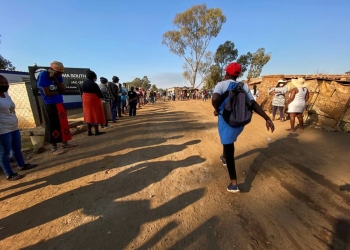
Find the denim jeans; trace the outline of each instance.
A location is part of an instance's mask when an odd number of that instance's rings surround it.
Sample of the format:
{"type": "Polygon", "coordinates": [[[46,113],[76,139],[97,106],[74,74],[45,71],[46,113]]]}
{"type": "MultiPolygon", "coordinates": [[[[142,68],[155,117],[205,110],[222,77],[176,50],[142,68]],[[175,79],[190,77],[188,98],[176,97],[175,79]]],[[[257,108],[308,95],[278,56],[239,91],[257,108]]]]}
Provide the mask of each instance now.
{"type": "Polygon", "coordinates": [[[116,115],[117,101],[115,100],[111,100],[110,105],[111,105],[112,121],[116,121],[116,115]]]}
{"type": "Polygon", "coordinates": [[[25,164],[21,150],[21,136],[19,130],[15,130],[15,131],[0,135],[0,164],[6,176],[9,176],[13,174],[13,172],[10,165],[10,159],[9,159],[11,151],[12,151],[12,155],[16,161],[19,167],[23,167],[25,164]]]}
{"type": "Polygon", "coordinates": [[[273,106],[272,114],[274,118],[275,117],[277,110],[278,108],[280,113],[280,118],[284,118],[284,107],[282,106],[273,106]]]}
{"type": "Polygon", "coordinates": [[[121,105],[122,107],[121,102],[121,96],[119,96],[117,100],[117,108],[118,116],[121,117],[121,108],[122,110],[121,105]]]}

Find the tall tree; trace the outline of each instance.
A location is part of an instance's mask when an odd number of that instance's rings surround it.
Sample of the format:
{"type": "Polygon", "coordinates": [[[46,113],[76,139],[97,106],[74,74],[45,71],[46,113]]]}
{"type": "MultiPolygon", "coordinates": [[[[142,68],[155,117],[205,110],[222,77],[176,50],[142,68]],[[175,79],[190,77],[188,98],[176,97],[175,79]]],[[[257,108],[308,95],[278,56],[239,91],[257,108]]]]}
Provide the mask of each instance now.
{"type": "Polygon", "coordinates": [[[223,44],[219,45],[215,54],[214,60],[216,64],[220,67],[220,73],[222,77],[223,72],[223,68],[229,64],[230,62],[235,61],[238,55],[238,51],[235,47],[235,45],[234,43],[230,41],[227,41],[223,44]]]}
{"type": "Polygon", "coordinates": [[[155,84],[154,83],[151,87],[151,90],[156,91],[158,90],[155,84]]]}
{"type": "Polygon", "coordinates": [[[145,76],[141,79],[142,83],[141,87],[145,89],[145,90],[149,90],[151,87],[151,83],[147,76],[145,76]]]}
{"type": "Polygon", "coordinates": [[[139,78],[135,78],[132,82],[132,86],[137,87],[141,87],[142,85],[142,80],[139,78]]]}
{"type": "Polygon", "coordinates": [[[241,66],[242,69],[240,77],[241,76],[248,70],[248,68],[250,65],[252,59],[252,55],[249,51],[247,54],[243,54],[238,57],[237,61],[241,66]]]}
{"type": "Polygon", "coordinates": [[[263,48],[259,48],[256,52],[252,54],[250,67],[247,78],[249,79],[251,78],[255,78],[259,77],[262,71],[262,69],[267,63],[270,59],[271,57],[271,53],[265,54],[265,49],[263,48]]]}
{"type": "Polygon", "coordinates": [[[214,88],[216,84],[222,80],[222,75],[221,77],[222,72],[220,71],[222,71],[218,65],[214,64],[215,65],[211,65],[209,72],[209,74],[205,77],[204,82],[205,83],[204,86],[205,89],[210,89],[214,88]]]}
{"type": "Polygon", "coordinates": [[[185,11],[176,15],[173,21],[173,23],[177,30],[172,30],[163,34],[162,44],[166,45],[170,50],[173,53],[185,59],[186,69],[189,69],[189,74],[191,86],[194,87],[196,83],[198,70],[210,41],[210,40],[218,35],[223,24],[227,21],[220,8],[207,8],[205,4],[200,5],[196,5],[185,11]]]}
{"type": "MultiPolygon", "coordinates": [[[[12,62],[6,59],[0,54],[0,69],[8,70],[12,70],[12,71],[16,70],[15,66],[12,65],[12,62]]],[[[1,44],[1,39],[0,42],[1,44]]]]}

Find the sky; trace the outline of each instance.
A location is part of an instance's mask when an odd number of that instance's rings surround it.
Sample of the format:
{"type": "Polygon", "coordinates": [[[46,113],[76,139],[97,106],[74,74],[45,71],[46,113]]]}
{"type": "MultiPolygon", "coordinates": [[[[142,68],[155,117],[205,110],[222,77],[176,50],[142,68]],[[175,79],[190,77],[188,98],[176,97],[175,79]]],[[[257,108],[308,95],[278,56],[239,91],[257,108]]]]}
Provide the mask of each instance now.
{"type": "Polygon", "coordinates": [[[64,0],[56,1],[0,0],[1,18],[0,33],[1,37],[0,54],[14,64],[19,71],[28,71],[28,67],[35,63],[39,66],[47,66],[54,60],[63,62],[65,67],[82,68],[91,68],[98,76],[110,79],[114,75],[118,76],[121,82],[128,82],[137,77],[147,76],[151,82],[159,88],[178,86],[191,86],[182,76],[184,59],[173,54],[162,43],[162,37],[165,32],[175,29],[172,23],[176,14],[184,11],[195,5],[206,3],[208,8],[220,8],[227,19],[218,36],[212,39],[207,50],[215,52],[218,46],[228,40],[234,42],[239,54],[253,52],[262,47],[271,54],[271,59],[263,69],[262,75],[277,74],[314,74],[318,73],[335,74],[342,74],[350,70],[350,34],[349,30],[350,18],[350,0],[251,0],[247,1],[229,0],[147,0],[120,1],[106,0],[64,0]]]}

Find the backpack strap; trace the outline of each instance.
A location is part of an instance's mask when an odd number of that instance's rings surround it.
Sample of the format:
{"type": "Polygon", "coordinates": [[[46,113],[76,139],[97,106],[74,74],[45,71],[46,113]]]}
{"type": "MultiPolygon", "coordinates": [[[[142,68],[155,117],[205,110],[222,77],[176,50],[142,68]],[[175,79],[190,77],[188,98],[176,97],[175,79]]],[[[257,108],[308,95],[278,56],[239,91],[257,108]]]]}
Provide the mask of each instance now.
{"type": "Polygon", "coordinates": [[[218,105],[220,107],[222,104],[226,99],[229,95],[229,91],[234,89],[238,87],[241,83],[240,81],[237,86],[234,88],[232,87],[234,83],[235,82],[230,82],[230,84],[228,88],[220,97],[218,105]]]}

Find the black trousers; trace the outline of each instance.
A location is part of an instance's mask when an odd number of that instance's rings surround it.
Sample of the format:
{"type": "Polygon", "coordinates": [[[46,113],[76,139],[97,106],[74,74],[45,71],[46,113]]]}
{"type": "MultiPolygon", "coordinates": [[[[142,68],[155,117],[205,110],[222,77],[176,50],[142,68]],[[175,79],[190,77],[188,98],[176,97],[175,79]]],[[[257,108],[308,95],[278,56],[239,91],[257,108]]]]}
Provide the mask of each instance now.
{"type": "Polygon", "coordinates": [[[133,101],[129,103],[130,107],[129,112],[129,116],[136,116],[136,110],[137,102],[135,101],[133,101]]]}
{"type": "Polygon", "coordinates": [[[229,174],[231,180],[237,180],[236,170],[235,168],[234,151],[234,145],[233,143],[231,144],[227,144],[223,145],[224,151],[224,156],[226,159],[226,163],[229,174]]]}

